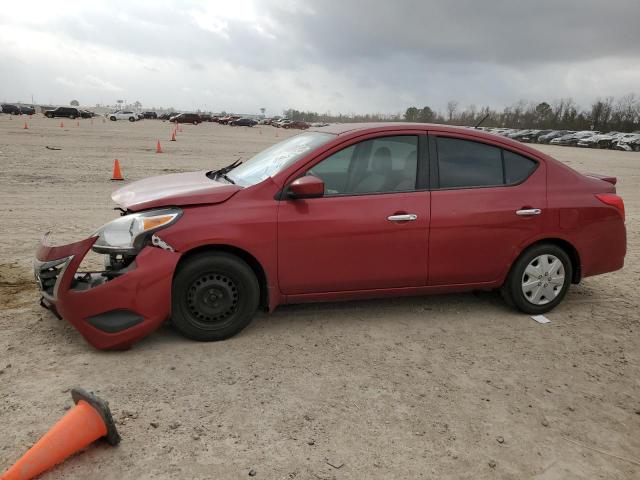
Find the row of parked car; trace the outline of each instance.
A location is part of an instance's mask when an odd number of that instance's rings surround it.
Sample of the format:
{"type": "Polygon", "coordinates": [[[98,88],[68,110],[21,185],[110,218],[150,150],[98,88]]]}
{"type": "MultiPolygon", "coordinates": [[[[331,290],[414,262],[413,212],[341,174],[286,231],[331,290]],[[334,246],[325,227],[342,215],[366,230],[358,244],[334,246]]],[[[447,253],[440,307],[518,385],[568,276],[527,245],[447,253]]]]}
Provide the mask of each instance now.
{"type": "Polygon", "coordinates": [[[2,104],[1,107],[2,113],[14,115],[20,115],[24,114],[27,115],[31,115],[35,114],[35,109],[33,106],[21,105],[20,106],[11,104],[2,104]]]}
{"type": "Polygon", "coordinates": [[[640,151],[640,132],[629,133],[619,132],[581,131],[559,130],[519,129],[480,127],[482,130],[507,137],[516,140],[527,143],[534,143],[591,148],[610,149],[629,151],[640,151]]]}

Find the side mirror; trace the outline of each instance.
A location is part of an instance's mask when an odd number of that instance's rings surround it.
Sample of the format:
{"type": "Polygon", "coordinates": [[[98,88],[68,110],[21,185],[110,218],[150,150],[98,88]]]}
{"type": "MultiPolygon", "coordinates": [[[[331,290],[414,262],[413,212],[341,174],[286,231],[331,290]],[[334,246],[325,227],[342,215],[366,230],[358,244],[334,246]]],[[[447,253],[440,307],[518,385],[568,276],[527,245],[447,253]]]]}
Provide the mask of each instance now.
{"type": "Polygon", "coordinates": [[[306,175],[308,176],[301,177],[295,180],[289,185],[288,192],[288,196],[293,199],[314,198],[323,197],[325,187],[324,182],[320,179],[312,175],[306,175]]]}

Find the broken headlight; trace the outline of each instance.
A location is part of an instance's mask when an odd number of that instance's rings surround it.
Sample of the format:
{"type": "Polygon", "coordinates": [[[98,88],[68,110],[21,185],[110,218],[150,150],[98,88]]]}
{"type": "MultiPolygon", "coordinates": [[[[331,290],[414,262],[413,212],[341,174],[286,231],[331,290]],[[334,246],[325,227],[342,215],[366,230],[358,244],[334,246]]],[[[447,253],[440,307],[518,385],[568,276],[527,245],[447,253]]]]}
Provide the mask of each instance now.
{"type": "Polygon", "coordinates": [[[92,248],[95,252],[111,254],[118,253],[133,255],[137,254],[142,248],[151,234],[176,222],[182,214],[182,210],[175,208],[163,209],[131,214],[120,217],[100,227],[93,235],[98,237],[92,248]]]}

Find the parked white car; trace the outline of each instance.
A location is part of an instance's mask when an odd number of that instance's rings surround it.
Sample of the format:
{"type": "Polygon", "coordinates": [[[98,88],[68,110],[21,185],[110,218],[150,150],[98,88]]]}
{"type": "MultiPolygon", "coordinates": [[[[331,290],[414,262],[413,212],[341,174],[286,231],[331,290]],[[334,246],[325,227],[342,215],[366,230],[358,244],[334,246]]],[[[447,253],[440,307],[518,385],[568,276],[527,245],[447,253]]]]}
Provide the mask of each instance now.
{"type": "Polygon", "coordinates": [[[111,121],[122,120],[129,120],[130,122],[134,122],[139,119],[137,114],[131,111],[118,111],[107,114],[107,116],[111,121]]]}

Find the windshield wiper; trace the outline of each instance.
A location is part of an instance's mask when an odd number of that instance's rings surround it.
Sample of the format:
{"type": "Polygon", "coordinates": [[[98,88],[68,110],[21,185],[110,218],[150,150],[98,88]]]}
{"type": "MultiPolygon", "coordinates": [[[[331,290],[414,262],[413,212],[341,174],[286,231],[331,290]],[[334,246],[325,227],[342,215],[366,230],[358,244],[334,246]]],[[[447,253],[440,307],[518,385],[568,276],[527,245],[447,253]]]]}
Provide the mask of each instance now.
{"type": "Polygon", "coordinates": [[[217,170],[211,171],[206,174],[208,178],[215,180],[219,177],[224,178],[232,183],[235,183],[226,176],[226,174],[241,164],[243,163],[239,159],[228,165],[217,170]]]}
{"type": "Polygon", "coordinates": [[[221,173],[223,174],[219,174],[219,177],[221,177],[228,181],[229,183],[234,184],[235,184],[235,180],[234,182],[226,173],[221,173]]]}

